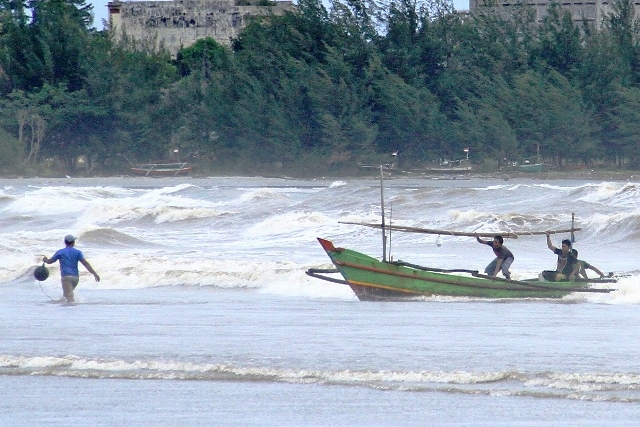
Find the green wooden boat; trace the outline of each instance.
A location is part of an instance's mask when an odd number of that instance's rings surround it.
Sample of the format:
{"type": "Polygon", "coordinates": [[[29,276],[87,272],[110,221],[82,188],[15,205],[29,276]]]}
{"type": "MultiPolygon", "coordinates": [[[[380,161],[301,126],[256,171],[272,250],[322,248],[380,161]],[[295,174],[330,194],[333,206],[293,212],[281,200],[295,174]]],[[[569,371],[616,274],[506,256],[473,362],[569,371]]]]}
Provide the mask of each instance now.
{"type": "Polygon", "coordinates": [[[515,166],[514,168],[519,171],[525,172],[534,173],[544,172],[547,168],[545,164],[541,163],[525,163],[515,166]]]}
{"type": "Polygon", "coordinates": [[[547,169],[547,165],[544,164],[540,155],[539,143],[537,146],[537,155],[533,157],[524,160],[522,164],[514,165],[513,168],[518,171],[534,173],[543,172],[547,169]]]}
{"type": "Polygon", "coordinates": [[[360,301],[415,299],[417,297],[438,295],[460,297],[495,298],[559,298],[575,292],[588,292],[607,293],[616,289],[590,287],[594,283],[613,283],[616,279],[592,279],[588,281],[562,282],[546,282],[535,279],[520,281],[503,279],[482,274],[475,270],[447,270],[424,267],[399,261],[382,261],[367,255],[352,250],[335,247],[331,241],[317,238],[337,269],[308,269],[305,274],[321,279],[349,285],[360,301]],[[344,280],[324,275],[339,272],[344,280]]]}

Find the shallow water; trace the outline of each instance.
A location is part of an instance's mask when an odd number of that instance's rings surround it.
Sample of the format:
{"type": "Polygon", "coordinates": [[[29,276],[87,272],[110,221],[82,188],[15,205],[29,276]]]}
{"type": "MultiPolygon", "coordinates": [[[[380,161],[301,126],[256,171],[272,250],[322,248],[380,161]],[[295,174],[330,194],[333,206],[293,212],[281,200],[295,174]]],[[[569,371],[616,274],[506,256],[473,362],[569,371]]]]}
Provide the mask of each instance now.
{"type": "MultiPolygon", "coordinates": [[[[135,425],[140,426],[203,425],[379,425],[526,426],[637,425],[640,419],[639,311],[640,283],[635,256],[639,243],[636,183],[572,181],[386,180],[387,219],[402,225],[475,231],[566,229],[574,212],[582,229],[575,244],[584,258],[603,270],[625,273],[614,293],[570,296],[560,300],[493,301],[437,297],[402,303],[357,301],[348,287],[312,279],[303,273],[307,268],[330,266],[315,237],[331,238],[336,244],[379,256],[381,239],[377,230],[343,225],[337,221],[375,222],[380,220],[380,193],[378,180],[306,181],[257,178],[165,179],[120,179],[81,180],[0,180],[1,259],[0,264],[0,410],[7,425],[135,425]],[[40,253],[51,255],[68,232],[78,235],[78,246],[104,279],[98,284],[84,271],[73,306],[50,302],[60,297],[58,271],[52,266],[50,279],[40,284],[30,276],[40,253]]],[[[390,237],[393,256],[425,265],[482,269],[492,258],[490,250],[469,238],[444,237],[444,246],[435,245],[436,237],[395,233],[390,237]]],[[[542,236],[506,240],[516,257],[511,274],[522,279],[554,266],[554,258],[542,236]]]]}

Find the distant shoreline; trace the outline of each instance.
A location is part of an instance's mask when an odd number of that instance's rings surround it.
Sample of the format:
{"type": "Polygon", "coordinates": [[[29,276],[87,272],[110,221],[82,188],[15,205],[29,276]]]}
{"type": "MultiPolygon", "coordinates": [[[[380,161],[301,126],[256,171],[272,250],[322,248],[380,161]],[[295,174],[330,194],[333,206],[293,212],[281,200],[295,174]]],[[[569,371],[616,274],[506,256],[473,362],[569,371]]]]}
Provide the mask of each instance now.
{"type": "Polygon", "coordinates": [[[541,172],[537,173],[517,172],[510,171],[504,172],[493,172],[487,173],[469,174],[469,177],[480,178],[498,178],[509,179],[528,178],[540,180],[570,179],[583,180],[588,179],[592,180],[594,179],[606,181],[640,181],[640,171],[614,171],[592,170],[577,171],[573,170],[563,172],[557,171],[541,172]]]}
{"type": "MultiPolygon", "coordinates": [[[[391,178],[423,179],[422,178],[445,180],[490,179],[499,179],[503,180],[518,179],[547,180],[555,180],[559,179],[572,180],[591,180],[614,181],[640,181],[640,171],[617,171],[593,169],[586,170],[579,170],[535,172],[505,171],[479,172],[451,173],[407,173],[391,171],[391,178]]],[[[322,177],[325,178],[333,177],[336,178],[361,178],[364,176],[346,176],[333,175],[322,177]]],[[[366,175],[370,177],[379,177],[379,175],[366,175]]]]}
{"type": "MultiPolygon", "coordinates": [[[[503,171],[454,173],[409,173],[401,171],[391,171],[390,178],[453,180],[484,179],[497,179],[507,181],[511,179],[554,180],[560,179],[571,180],[631,181],[640,181],[640,171],[618,171],[594,169],[536,172],[503,171]]],[[[359,179],[376,178],[380,175],[372,174],[355,175],[346,173],[341,174],[336,171],[315,176],[288,174],[284,171],[277,173],[270,173],[246,174],[240,172],[236,174],[228,172],[219,174],[209,173],[200,173],[196,171],[187,176],[165,177],[144,177],[126,174],[84,175],[80,174],[71,176],[64,175],[50,176],[23,176],[16,174],[0,175],[1,180],[38,179],[107,179],[111,178],[159,180],[164,179],[203,179],[217,177],[256,177],[308,180],[313,179],[359,179]]]]}
{"type": "Polygon", "coordinates": [[[597,179],[607,181],[626,181],[633,180],[640,181],[640,171],[613,171],[595,170],[587,170],[579,171],[575,170],[562,172],[556,171],[543,172],[539,173],[513,172],[503,173],[510,178],[518,178],[529,177],[537,179],[597,179]]]}

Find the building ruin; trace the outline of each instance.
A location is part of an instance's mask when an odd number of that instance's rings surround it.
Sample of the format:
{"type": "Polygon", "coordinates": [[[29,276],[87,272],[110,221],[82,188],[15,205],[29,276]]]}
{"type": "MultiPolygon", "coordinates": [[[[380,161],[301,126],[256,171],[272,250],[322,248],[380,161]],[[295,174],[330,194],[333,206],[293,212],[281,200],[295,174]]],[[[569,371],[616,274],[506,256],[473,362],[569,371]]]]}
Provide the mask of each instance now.
{"type": "MultiPolygon", "coordinates": [[[[571,14],[574,22],[579,23],[585,22],[594,29],[600,29],[602,25],[605,15],[611,11],[611,2],[607,0],[560,0],[558,2],[563,10],[568,10],[571,14]]],[[[536,21],[541,22],[548,13],[548,9],[552,2],[551,0],[469,0],[470,12],[486,7],[494,8],[501,13],[509,14],[514,8],[525,5],[534,9],[536,21]]],[[[640,16],[640,0],[635,0],[634,5],[636,16],[640,16]]]]}
{"type": "Polygon", "coordinates": [[[163,46],[174,58],[180,48],[187,47],[204,38],[212,38],[224,46],[230,46],[232,38],[236,38],[252,17],[284,14],[286,10],[293,10],[293,1],[278,1],[272,2],[265,0],[257,2],[250,0],[175,0],[173,1],[116,1],[108,3],[110,29],[118,39],[125,35],[133,40],[153,43],[156,47],[163,46]]]}

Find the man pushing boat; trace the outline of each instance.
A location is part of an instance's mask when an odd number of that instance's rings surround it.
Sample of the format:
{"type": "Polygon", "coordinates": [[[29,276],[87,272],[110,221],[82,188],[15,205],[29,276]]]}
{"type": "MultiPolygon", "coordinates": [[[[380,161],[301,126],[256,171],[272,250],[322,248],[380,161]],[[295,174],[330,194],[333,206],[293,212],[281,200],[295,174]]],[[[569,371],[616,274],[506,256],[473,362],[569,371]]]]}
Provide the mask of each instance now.
{"type": "Polygon", "coordinates": [[[503,237],[497,234],[492,241],[486,241],[477,236],[475,237],[479,243],[491,246],[496,257],[484,270],[485,274],[495,277],[500,270],[506,279],[511,279],[509,269],[514,259],[514,257],[510,250],[503,246],[503,237]]]}

